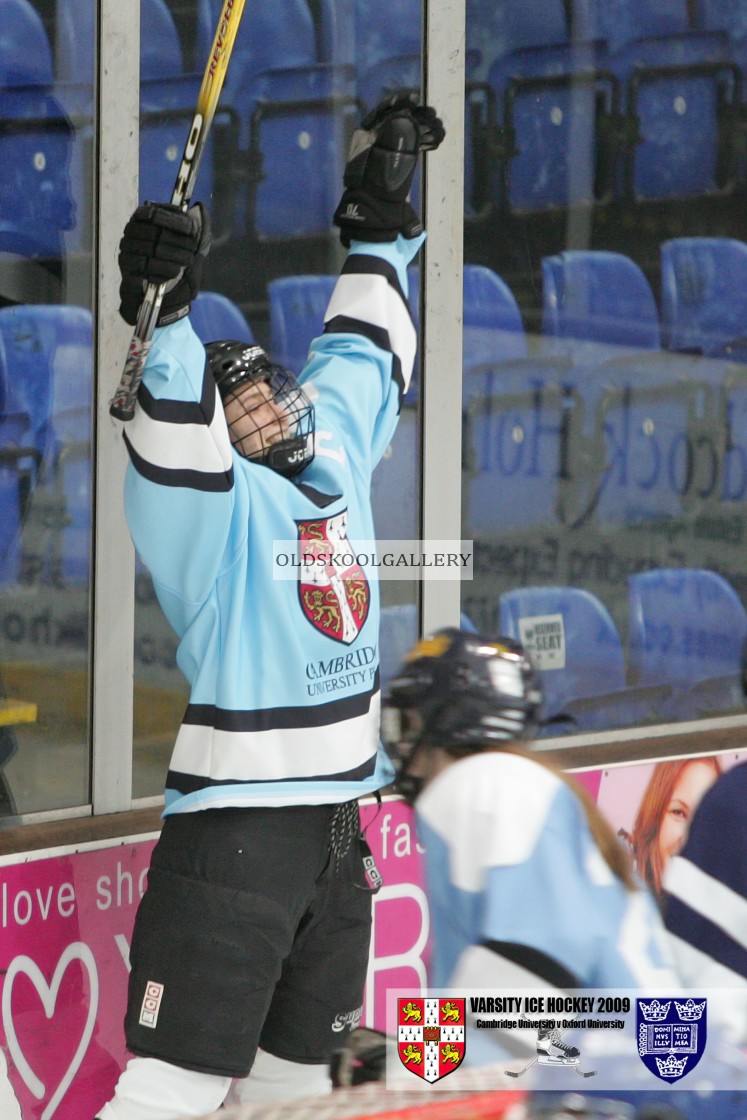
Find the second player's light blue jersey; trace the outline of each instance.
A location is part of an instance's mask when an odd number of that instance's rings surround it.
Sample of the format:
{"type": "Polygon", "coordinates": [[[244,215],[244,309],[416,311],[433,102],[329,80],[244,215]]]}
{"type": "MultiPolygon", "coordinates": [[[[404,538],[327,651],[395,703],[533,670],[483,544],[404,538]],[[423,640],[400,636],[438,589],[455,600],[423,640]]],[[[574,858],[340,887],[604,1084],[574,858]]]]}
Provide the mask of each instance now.
{"type": "Polygon", "coordinates": [[[238,456],[231,447],[224,412],[201,345],[187,319],[155,332],[135,415],[124,434],[130,458],[126,484],[126,511],[135,546],[151,573],[161,607],[179,637],[178,664],[190,684],[190,700],[175,746],[167,779],[166,813],[227,806],[332,803],[366,795],[391,781],[392,769],[379,743],[379,595],[373,574],[356,562],[310,577],[299,568],[292,579],[280,578],[277,543],[326,539],[337,554],[354,554],[356,543],[375,540],[370,501],[370,475],[392,438],[413,365],[416,338],[407,303],[406,267],[423,241],[400,239],[389,246],[353,245],[329,305],[324,334],[314,341],[301,380],[315,407],[316,457],[293,481],[238,456]]]}
{"type": "MultiPolygon", "coordinates": [[[[433,956],[429,982],[432,987],[448,986],[469,947],[493,943],[523,947],[558,965],[575,978],[575,986],[589,988],[633,988],[675,981],[664,928],[652,897],[645,889],[630,891],[610,870],[594,840],[581,802],[564,781],[547,768],[521,755],[498,751],[475,754],[448,767],[424,790],[417,803],[418,832],[426,848],[427,883],[433,933],[433,956]]],[[[509,987],[516,982],[510,961],[506,959],[502,983],[509,987]]],[[[501,969],[497,955],[494,982],[501,969]]]]}

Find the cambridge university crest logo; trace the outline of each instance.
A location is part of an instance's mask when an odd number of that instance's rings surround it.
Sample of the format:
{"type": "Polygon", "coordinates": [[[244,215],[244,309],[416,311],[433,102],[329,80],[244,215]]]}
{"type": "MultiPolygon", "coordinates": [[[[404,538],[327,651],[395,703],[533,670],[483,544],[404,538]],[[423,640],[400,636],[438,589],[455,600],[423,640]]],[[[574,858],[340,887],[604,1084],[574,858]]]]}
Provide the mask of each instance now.
{"type": "Polygon", "coordinates": [[[355,556],[355,549],[347,539],[347,511],[332,517],[297,522],[300,548],[299,593],[302,609],[309,622],[328,637],[348,645],[356,639],[367,618],[370,605],[370,590],[367,578],[355,556]]]}
{"type": "Polygon", "coordinates": [[[455,1070],[461,1063],[465,1054],[465,999],[411,998],[402,998],[397,1000],[397,1047],[400,1060],[406,1069],[427,1082],[434,1083],[455,1070]]]}

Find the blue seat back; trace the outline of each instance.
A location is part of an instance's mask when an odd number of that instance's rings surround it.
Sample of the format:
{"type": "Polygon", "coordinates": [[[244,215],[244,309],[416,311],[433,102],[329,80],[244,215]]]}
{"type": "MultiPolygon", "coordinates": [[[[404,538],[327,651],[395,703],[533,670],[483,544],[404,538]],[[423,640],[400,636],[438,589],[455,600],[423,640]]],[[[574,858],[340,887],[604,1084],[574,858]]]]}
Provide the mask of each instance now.
{"type": "Polygon", "coordinates": [[[500,5],[490,0],[467,0],[467,43],[469,48],[479,53],[480,60],[475,73],[483,78],[496,60],[528,49],[565,46],[569,44],[569,31],[563,0],[537,0],[529,5],[520,0],[505,0],[500,5]]]}
{"type": "Polygon", "coordinates": [[[21,305],[0,309],[0,337],[3,341],[7,382],[7,403],[9,410],[24,412],[29,416],[31,441],[41,456],[53,454],[59,441],[66,438],[90,438],[92,401],[92,331],[90,310],[72,305],[21,305]]]}
{"type": "MultiPolygon", "coordinates": [[[[414,604],[409,603],[383,606],[381,612],[380,635],[380,670],[382,690],[389,679],[402,667],[405,657],[412,649],[418,639],[418,607],[414,604]]],[[[460,614],[460,628],[472,633],[476,632],[474,624],[467,614],[460,614]]]]}
{"type": "Polygon", "coordinates": [[[421,32],[421,8],[419,0],[353,0],[354,31],[353,35],[354,61],[357,78],[357,94],[367,109],[373,108],[385,91],[406,88],[418,88],[420,84],[421,32]]]}
{"type": "Polygon", "coordinates": [[[332,213],[337,205],[349,141],[360,115],[352,91],[352,72],[316,64],[255,74],[248,70],[234,98],[239,110],[239,158],[248,162],[251,182],[248,197],[242,197],[236,212],[237,229],[244,223],[259,240],[288,239],[329,234],[332,213]]]}
{"type": "Polygon", "coordinates": [[[202,291],[193,302],[190,315],[191,322],[198,336],[204,344],[213,341],[233,339],[251,344],[255,342],[252,330],[244,315],[236,304],[222,293],[211,291],[202,291]]]}
{"type": "Polygon", "coordinates": [[[747,244],[737,239],[720,237],[681,237],[664,242],[661,247],[661,287],[662,321],[666,346],[673,350],[697,350],[711,356],[732,356],[734,343],[742,339],[741,348],[744,352],[747,332],[747,244]]]}
{"type": "Polygon", "coordinates": [[[578,33],[582,38],[605,41],[610,53],[615,53],[628,44],[636,40],[682,34],[689,30],[688,0],[573,0],[578,33]]]}
{"type": "Polygon", "coordinates": [[[60,102],[53,94],[53,66],[49,39],[39,16],[28,0],[0,0],[0,167],[0,250],[31,257],[61,257],[63,248],[62,233],[75,225],[75,207],[71,192],[70,167],[73,133],[69,120],[60,102]]]}
{"type": "Polygon", "coordinates": [[[569,702],[602,695],[625,687],[625,661],[623,648],[615,623],[605,605],[591,593],[580,588],[553,586],[520,588],[506,592],[500,596],[500,631],[525,646],[539,674],[544,692],[543,719],[551,719],[561,713],[569,702]]]}
{"type": "Polygon", "coordinates": [[[601,250],[569,251],[542,259],[543,295],[542,331],[544,335],[562,339],[575,339],[643,349],[660,348],[661,338],[658,310],[651,287],[640,267],[630,258],[620,253],[601,250]]]}
{"type": "MultiPolygon", "coordinates": [[[[55,69],[57,81],[79,82],[92,80],[95,66],[95,20],[96,6],[88,0],[57,0],[55,69]]],[[[140,60],[141,82],[183,73],[183,54],[175,21],[165,0],[140,0],[140,60]]]]}
{"type": "MultiPolygon", "coordinates": [[[[269,70],[311,66],[317,62],[316,32],[310,6],[305,0],[273,0],[273,3],[246,5],[236,37],[221,96],[222,103],[242,109],[240,87],[253,76],[269,70]]],[[[195,51],[200,71],[207,61],[222,7],[222,0],[198,0],[197,10],[198,22],[195,51]]]]}
{"type": "Polygon", "coordinates": [[[747,633],[747,613],[733,586],[718,573],[705,569],[659,569],[635,574],[629,578],[629,659],[633,678],[643,684],[669,683],[687,687],[709,679],[728,677],[739,679],[743,644],[747,633]]]}
{"type": "Polygon", "coordinates": [[[53,80],[53,63],[49,40],[41,19],[35,7],[27,0],[0,0],[0,88],[33,85],[50,85],[53,80]]]}
{"type": "Polygon", "coordinates": [[[270,348],[273,359],[298,374],[305,364],[311,341],[322,332],[325,312],[337,278],[331,275],[303,275],[278,278],[268,283],[271,339],[270,348]]]}

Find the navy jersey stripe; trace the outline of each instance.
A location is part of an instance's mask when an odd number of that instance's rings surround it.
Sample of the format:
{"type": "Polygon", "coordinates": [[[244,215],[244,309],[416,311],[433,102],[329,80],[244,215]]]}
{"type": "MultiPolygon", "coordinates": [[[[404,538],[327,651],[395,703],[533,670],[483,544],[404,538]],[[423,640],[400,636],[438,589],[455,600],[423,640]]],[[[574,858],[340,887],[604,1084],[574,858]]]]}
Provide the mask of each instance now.
{"type": "Polygon", "coordinates": [[[198,704],[188,704],[182,723],[210,727],[220,731],[239,732],[255,732],[296,728],[323,727],[367,714],[371,706],[372,699],[379,690],[379,673],[378,668],[370,691],[313,706],[284,707],[256,710],[226,710],[212,705],[198,704]]]}
{"type": "Polygon", "coordinates": [[[247,786],[257,787],[295,782],[311,783],[341,781],[358,782],[371,777],[375,772],[377,757],[375,753],[365,762],[353,769],[340,773],[309,776],[285,776],[281,779],[254,780],[242,779],[216,779],[170,770],[167,775],[166,788],[185,795],[205,789],[218,787],[247,786]]]}
{"type": "Polygon", "coordinates": [[[204,424],[209,427],[214,417],[215,405],[217,396],[214,379],[210,376],[206,362],[204,373],[200,401],[182,401],[171,399],[154,397],[142,381],[138,391],[138,403],[145,413],[151,418],[162,422],[178,424],[204,424]]]}
{"type": "Polygon", "coordinates": [[[165,486],[186,488],[206,492],[229,492],[232,488],[234,483],[233,466],[227,472],[205,472],[188,469],[174,469],[161,467],[147,461],[136,452],[124,431],[123,437],[133,466],[142,477],[154,483],[165,486]]]}

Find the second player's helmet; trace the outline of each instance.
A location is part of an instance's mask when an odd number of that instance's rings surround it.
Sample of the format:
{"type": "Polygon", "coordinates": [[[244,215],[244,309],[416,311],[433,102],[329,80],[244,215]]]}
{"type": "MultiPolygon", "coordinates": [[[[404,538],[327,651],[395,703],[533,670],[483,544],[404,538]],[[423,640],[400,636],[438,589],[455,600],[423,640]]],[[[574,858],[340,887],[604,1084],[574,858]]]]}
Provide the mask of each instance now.
{"type": "MultiPolygon", "coordinates": [[[[382,734],[399,773],[404,776],[418,747],[438,747],[457,758],[500,743],[530,738],[537,725],[543,695],[537,677],[523,648],[510,638],[493,639],[454,628],[445,628],[418,643],[407,656],[397,674],[388,682],[382,734]]],[[[405,793],[404,782],[397,782],[405,793]]]]}
{"type": "Polygon", "coordinates": [[[234,340],[225,340],[206,344],[207,361],[226,409],[231,437],[236,450],[247,458],[267,466],[286,477],[291,477],[309,465],[314,456],[314,406],[292,372],[271,362],[263,347],[234,340]],[[243,392],[252,382],[259,388],[256,397],[243,392]],[[258,418],[252,423],[252,415],[258,418]]]}

